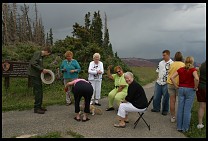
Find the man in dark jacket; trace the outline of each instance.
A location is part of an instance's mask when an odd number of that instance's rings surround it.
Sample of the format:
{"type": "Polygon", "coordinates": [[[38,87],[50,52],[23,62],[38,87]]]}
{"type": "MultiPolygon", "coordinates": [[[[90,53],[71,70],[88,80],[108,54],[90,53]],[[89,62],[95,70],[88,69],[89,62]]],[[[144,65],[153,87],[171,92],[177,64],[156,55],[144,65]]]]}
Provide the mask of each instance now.
{"type": "Polygon", "coordinates": [[[124,75],[124,77],[126,81],[129,85],[128,87],[127,96],[126,96],[124,101],[120,104],[117,115],[119,116],[119,124],[114,124],[114,127],[124,128],[126,123],[128,122],[128,112],[141,112],[145,111],[147,106],[148,106],[148,101],[144,90],[142,86],[135,81],[134,82],[133,74],[130,72],[126,72],[124,75]]]}
{"type": "Polygon", "coordinates": [[[46,68],[45,70],[43,67],[43,57],[46,56],[50,55],[51,51],[52,50],[48,47],[46,47],[41,51],[36,51],[33,56],[31,60],[30,61],[28,69],[28,74],[31,79],[32,84],[33,88],[33,93],[35,97],[34,108],[34,113],[43,114],[48,110],[44,108],[42,106],[43,93],[42,86],[41,76],[41,72],[45,73],[44,74],[48,72],[46,68]]]}

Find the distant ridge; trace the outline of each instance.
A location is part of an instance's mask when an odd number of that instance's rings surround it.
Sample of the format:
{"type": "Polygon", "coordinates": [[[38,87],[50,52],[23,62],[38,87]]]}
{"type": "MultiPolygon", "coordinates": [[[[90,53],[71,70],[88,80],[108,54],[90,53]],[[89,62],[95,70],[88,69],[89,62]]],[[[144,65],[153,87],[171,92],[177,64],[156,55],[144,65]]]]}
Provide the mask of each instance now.
{"type": "Polygon", "coordinates": [[[133,66],[144,67],[157,67],[158,63],[161,59],[150,59],[136,58],[121,58],[122,61],[129,66],[133,66]]]}
{"type": "MultiPolygon", "coordinates": [[[[158,59],[150,59],[136,58],[132,57],[134,58],[121,58],[122,61],[129,66],[133,66],[144,67],[157,67],[159,62],[163,59],[162,58],[158,59]]],[[[199,67],[201,64],[196,62],[194,64],[195,67],[199,67]]],[[[172,58],[171,58],[172,60],[174,59],[172,58]]]]}

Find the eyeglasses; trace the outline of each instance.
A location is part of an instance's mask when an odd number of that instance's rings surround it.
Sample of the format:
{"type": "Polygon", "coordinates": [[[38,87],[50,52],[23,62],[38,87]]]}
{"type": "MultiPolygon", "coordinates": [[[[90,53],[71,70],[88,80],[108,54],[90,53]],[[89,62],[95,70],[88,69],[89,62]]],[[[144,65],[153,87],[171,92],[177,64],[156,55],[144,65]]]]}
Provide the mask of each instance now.
{"type": "Polygon", "coordinates": [[[120,71],[115,72],[118,73],[122,71],[120,71]]]}

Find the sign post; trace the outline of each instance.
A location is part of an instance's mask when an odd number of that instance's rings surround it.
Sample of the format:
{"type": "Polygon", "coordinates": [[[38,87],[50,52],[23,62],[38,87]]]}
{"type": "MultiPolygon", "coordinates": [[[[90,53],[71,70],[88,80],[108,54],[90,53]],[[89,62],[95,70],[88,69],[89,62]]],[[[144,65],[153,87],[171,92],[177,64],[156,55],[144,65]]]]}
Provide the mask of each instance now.
{"type": "Polygon", "coordinates": [[[6,93],[7,91],[8,87],[9,89],[10,77],[24,77],[28,78],[28,87],[30,87],[31,86],[30,79],[28,76],[28,71],[27,73],[29,64],[28,62],[21,62],[9,61],[5,61],[3,62],[2,63],[2,77],[5,77],[5,83],[6,93]]]}

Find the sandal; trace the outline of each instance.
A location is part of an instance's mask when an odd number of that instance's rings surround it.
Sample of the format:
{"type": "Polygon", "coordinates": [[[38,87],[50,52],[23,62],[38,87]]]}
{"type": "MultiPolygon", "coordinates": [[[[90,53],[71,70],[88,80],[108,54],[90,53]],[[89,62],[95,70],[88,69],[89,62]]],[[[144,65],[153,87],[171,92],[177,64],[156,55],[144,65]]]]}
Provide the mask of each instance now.
{"type": "Polygon", "coordinates": [[[114,124],[114,127],[121,128],[125,128],[126,126],[126,125],[114,124]]]}
{"type": "MultiPolygon", "coordinates": [[[[123,122],[128,123],[129,123],[129,120],[126,120],[123,122]]],[[[121,121],[120,119],[119,121],[121,121]]]]}
{"type": "Polygon", "coordinates": [[[82,119],[82,122],[85,122],[91,119],[87,118],[85,119],[87,120],[82,119]]]}
{"type": "Polygon", "coordinates": [[[77,119],[76,117],[73,118],[77,121],[81,121],[81,119],[77,119]]]}
{"type": "Polygon", "coordinates": [[[113,108],[112,106],[111,108],[107,108],[106,111],[111,111],[115,109],[113,108]]]}

